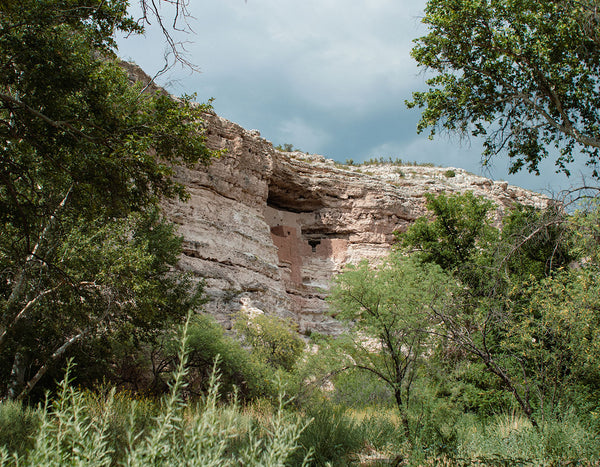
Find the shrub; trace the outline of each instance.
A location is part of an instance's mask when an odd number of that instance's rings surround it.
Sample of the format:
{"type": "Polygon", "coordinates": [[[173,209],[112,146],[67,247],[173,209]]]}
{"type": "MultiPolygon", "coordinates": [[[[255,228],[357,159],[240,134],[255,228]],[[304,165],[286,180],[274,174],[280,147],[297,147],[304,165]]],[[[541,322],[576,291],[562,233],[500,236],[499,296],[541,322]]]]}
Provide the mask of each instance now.
{"type": "Polygon", "coordinates": [[[375,377],[372,373],[358,370],[341,371],[335,378],[334,383],[334,390],[331,396],[332,401],[338,404],[354,408],[361,408],[377,406],[393,406],[394,402],[393,395],[387,385],[375,377]]]}
{"type": "Polygon", "coordinates": [[[287,143],[282,144],[284,145],[278,144],[280,145],[275,146],[275,149],[282,152],[292,152],[295,150],[293,144],[287,143]]]}
{"type": "Polygon", "coordinates": [[[360,422],[360,428],[362,435],[368,445],[379,452],[391,455],[396,454],[398,450],[400,442],[404,439],[404,429],[400,425],[397,413],[394,409],[369,409],[368,414],[360,422]]]}
{"type": "MultiPolygon", "coordinates": [[[[274,397],[277,393],[277,388],[274,382],[275,373],[271,367],[254,356],[235,339],[225,334],[223,328],[211,315],[196,315],[190,323],[188,344],[189,348],[188,368],[189,384],[186,389],[194,394],[200,394],[207,391],[215,358],[219,355],[220,387],[223,393],[232,393],[235,389],[241,398],[247,400],[263,396],[274,397]]],[[[172,342],[171,348],[175,347],[172,342]]]]}
{"type": "Polygon", "coordinates": [[[456,172],[454,170],[450,169],[449,169],[444,172],[445,177],[450,178],[452,178],[456,176],[456,172]]]}
{"type": "Polygon", "coordinates": [[[446,398],[437,386],[424,378],[416,381],[409,413],[410,422],[412,426],[413,440],[413,455],[420,455],[426,457],[444,455],[454,455],[457,449],[458,435],[456,424],[458,419],[463,415],[458,407],[453,404],[452,398],[446,398]]]}
{"type": "Polygon", "coordinates": [[[297,327],[290,321],[274,316],[269,316],[263,314],[251,317],[241,314],[236,321],[234,327],[241,335],[246,343],[251,346],[253,354],[260,360],[274,367],[290,371],[294,368],[305,347],[305,343],[297,333],[297,327]]]}
{"type": "Polygon", "coordinates": [[[475,460],[508,464],[546,465],[559,463],[561,465],[593,465],[599,461],[600,443],[596,433],[584,426],[577,417],[570,415],[561,420],[549,420],[541,424],[539,429],[534,428],[526,417],[512,412],[507,412],[481,421],[463,419],[459,426],[459,439],[457,456],[464,459],[475,460]]]}
{"type": "MultiPolygon", "coordinates": [[[[211,374],[206,397],[196,410],[189,411],[181,395],[186,384],[188,335],[186,326],[178,355],[178,364],[170,386],[171,390],[164,399],[152,425],[142,432],[136,431],[132,423],[127,428],[127,448],[120,452],[111,442],[111,420],[115,415],[115,390],[110,390],[102,398],[102,413],[96,410],[98,406],[84,392],[74,388],[69,381],[70,367],[59,387],[59,392],[53,403],[46,400],[34,446],[26,455],[9,458],[6,447],[0,448],[0,464],[59,466],[71,465],[91,466],[127,465],[132,467],[154,465],[246,465],[251,466],[282,465],[297,446],[297,440],[304,427],[298,418],[284,411],[285,402],[283,396],[279,396],[279,405],[268,421],[268,426],[260,433],[249,424],[236,402],[225,406],[218,405],[219,382],[215,368],[211,374]]],[[[129,399],[131,414],[136,411],[136,401],[129,399]]]]}
{"type": "Polygon", "coordinates": [[[322,466],[326,465],[337,466],[345,466],[349,464],[351,454],[359,452],[362,448],[365,440],[362,431],[357,423],[349,416],[345,412],[343,408],[335,407],[330,403],[321,400],[321,403],[312,406],[307,410],[306,417],[312,420],[308,426],[303,430],[298,440],[300,448],[293,453],[287,464],[291,466],[301,465],[303,459],[310,454],[312,458],[312,465],[322,466]]]}
{"type": "Polygon", "coordinates": [[[4,446],[10,452],[15,452],[22,454],[34,445],[34,436],[38,429],[42,415],[41,411],[24,405],[20,402],[5,400],[0,405],[0,446],[4,446]]]}

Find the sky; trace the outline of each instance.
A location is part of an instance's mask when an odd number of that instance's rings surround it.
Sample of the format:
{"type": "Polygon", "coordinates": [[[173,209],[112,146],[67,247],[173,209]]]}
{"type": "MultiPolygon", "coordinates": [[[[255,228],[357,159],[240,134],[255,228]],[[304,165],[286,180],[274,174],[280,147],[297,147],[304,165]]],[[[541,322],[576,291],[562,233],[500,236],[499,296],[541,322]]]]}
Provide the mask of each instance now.
{"type": "MultiPolygon", "coordinates": [[[[189,11],[193,17],[189,22],[194,34],[176,34],[177,40],[186,41],[187,58],[201,69],[199,74],[182,67],[175,67],[156,81],[175,95],[196,93],[199,103],[214,97],[213,107],[218,114],[246,128],[259,130],[262,136],[276,145],[291,144],[297,149],[343,162],[351,159],[356,162],[381,157],[461,168],[477,174],[551,195],[581,182],[581,176],[587,174],[582,163],[571,167],[571,179],[556,173],[552,159],[541,164],[541,177],[525,172],[509,176],[507,157],[497,157],[487,169],[481,166],[481,140],[462,141],[455,136],[439,135],[432,142],[425,133],[418,135],[416,129],[421,110],[407,108],[405,104],[414,91],[425,90],[428,77],[410,56],[413,40],[428,33],[421,21],[427,0],[190,0],[189,11]]],[[[166,48],[164,37],[153,23],[143,36],[118,38],[119,54],[123,59],[136,62],[151,76],[163,67],[166,48]]],[[[130,12],[136,16],[135,4],[130,12]]]]}

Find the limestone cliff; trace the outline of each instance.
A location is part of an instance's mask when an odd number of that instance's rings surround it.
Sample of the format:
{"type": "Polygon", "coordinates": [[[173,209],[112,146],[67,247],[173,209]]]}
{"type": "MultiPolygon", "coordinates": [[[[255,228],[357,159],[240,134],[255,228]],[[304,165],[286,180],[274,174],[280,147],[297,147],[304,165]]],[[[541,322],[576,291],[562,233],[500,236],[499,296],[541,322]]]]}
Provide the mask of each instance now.
{"type": "Polygon", "coordinates": [[[444,168],[381,165],[354,167],[339,166],[321,156],[279,152],[256,131],[248,131],[233,123],[215,115],[206,115],[206,126],[209,146],[227,151],[208,168],[179,169],[176,177],[188,187],[191,197],[188,203],[167,203],[164,210],[177,225],[185,240],[181,267],[205,279],[210,302],[205,307],[226,323],[231,315],[244,308],[291,317],[298,322],[302,330],[337,332],[337,324],[327,316],[325,298],[331,277],[347,263],[379,258],[388,253],[396,230],[403,230],[418,217],[424,214],[424,193],[472,191],[493,200],[498,207],[498,215],[514,202],[543,206],[548,200],[542,196],[501,182],[494,182],[454,168],[455,177],[444,168]]]}

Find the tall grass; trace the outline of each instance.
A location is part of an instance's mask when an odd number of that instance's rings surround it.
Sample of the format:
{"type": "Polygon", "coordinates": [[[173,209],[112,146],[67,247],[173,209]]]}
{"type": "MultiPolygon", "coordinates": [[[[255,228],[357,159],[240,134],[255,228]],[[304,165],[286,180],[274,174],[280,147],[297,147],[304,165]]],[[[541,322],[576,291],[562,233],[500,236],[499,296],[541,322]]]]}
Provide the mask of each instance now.
{"type": "MultiPolygon", "coordinates": [[[[186,325],[180,345],[178,364],[171,381],[169,393],[159,402],[105,388],[95,393],[76,389],[70,381],[70,366],[54,397],[35,410],[12,402],[0,403],[0,466],[178,466],[189,465],[210,466],[389,465],[392,460],[412,465],[600,465],[600,437],[592,416],[587,418],[578,413],[563,413],[560,419],[546,420],[537,428],[517,412],[509,412],[483,417],[466,412],[424,387],[419,387],[411,405],[410,420],[413,439],[407,441],[394,407],[371,406],[372,399],[364,397],[364,407],[356,407],[358,400],[342,394],[354,407],[339,403],[336,393],[330,395],[338,404],[317,397],[294,413],[282,394],[273,406],[267,399],[255,400],[254,405],[242,408],[235,397],[225,403],[219,400],[220,385],[216,361],[205,397],[192,404],[185,400],[188,334],[186,325]]],[[[339,380],[366,397],[375,386],[368,386],[360,392],[358,380],[339,380]]]]}
{"type": "Polygon", "coordinates": [[[506,462],[533,464],[558,464],[589,465],[600,462],[600,439],[594,431],[574,415],[568,414],[560,420],[548,420],[538,428],[533,427],[527,418],[517,413],[504,413],[482,421],[468,420],[463,418],[459,431],[459,439],[456,456],[463,459],[482,460],[489,462],[502,460],[506,462]]]}
{"type": "MultiPolygon", "coordinates": [[[[47,400],[41,411],[39,429],[33,439],[31,448],[24,453],[14,452],[10,455],[7,445],[0,448],[0,465],[55,466],[102,466],[119,465],[135,467],[158,466],[219,466],[236,465],[259,466],[283,466],[288,458],[298,447],[298,439],[305,426],[298,416],[286,411],[284,395],[279,396],[278,405],[268,420],[267,426],[257,429],[243,413],[236,401],[223,405],[218,402],[219,384],[216,366],[212,373],[208,392],[201,403],[192,409],[187,407],[181,392],[186,387],[187,323],[181,341],[178,367],[174,373],[169,394],[164,399],[158,411],[146,428],[139,431],[135,429],[139,421],[139,402],[130,398],[127,410],[128,414],[124,414],[122,401],[116,405],[115,390],[108,391],[101,400],[73,387],[69,379],[69,367],[53,402],[47,400]],[[119,421],[118,425],[125,426],[125,446],[119,446],[119,436],[114,436],[115,419],[119,421]]],[[[308,463],[308,455],[302,459],[302,464],[308,463]]]]}

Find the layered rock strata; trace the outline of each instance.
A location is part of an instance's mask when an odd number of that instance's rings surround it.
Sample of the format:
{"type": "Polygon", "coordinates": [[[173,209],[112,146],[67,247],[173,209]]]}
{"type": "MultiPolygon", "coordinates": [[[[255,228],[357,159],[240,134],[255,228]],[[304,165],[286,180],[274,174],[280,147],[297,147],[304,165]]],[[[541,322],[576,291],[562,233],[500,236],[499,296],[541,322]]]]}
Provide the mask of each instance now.
{"type": "Polygon", "coordinates": [[[347,264],[365,259],[377,260],[389,252],[396,231],[403,231],[418,217],[424,214],[424,193],[472,191],[496,202],[498,214],[515,202],[543,207],[548,202],[544,196],[500,182],[496,182],[470,174],[460,169],[383,165],[352,167],[341,166],[322,157],[298,152],[286,153],[278,151],[256,131],[250,131],[215,115],[206,115],[205,123],[209,147],[216,149],[226,149],[225,153],[208,168],[178,169],[177,178],[188,187],[190,198],[187,203],[165,203],[165,212],[177,224],[184,239],[184,252],[180,267],[205,280],[209,302],[205,308],[226,324],[241,308],[289,317],[298,322],[301,330],[334,333],[339,330],[337,323],[327,316],[325,299],[331,278],[347,264]]]}

